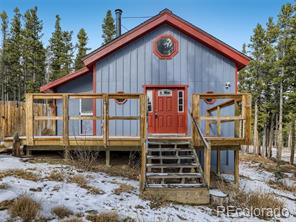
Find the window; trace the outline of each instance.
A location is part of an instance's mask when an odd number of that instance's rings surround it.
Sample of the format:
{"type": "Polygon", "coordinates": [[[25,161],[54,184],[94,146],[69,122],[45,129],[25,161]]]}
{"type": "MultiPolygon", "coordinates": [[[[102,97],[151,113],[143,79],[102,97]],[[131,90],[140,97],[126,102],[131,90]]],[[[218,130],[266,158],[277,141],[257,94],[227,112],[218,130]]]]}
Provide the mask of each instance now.
{"type": "Polygon", "coordinates": [[[160,58],[161,59],[170,59],[174,57],[178,52],[178,42],[172,35],[166,34],[167,35],[162,35],[156,38],[156,39],[153,44],[154,44],[153,46],[154,54],[160,58]]]}
{"type": "Polygon", "coordinates": [[[172,96],[172,90],[168,89],[161,89],[163,90],[158,90],[158,96],[172,96]]]}
{"type": "MultiPolygon", "coordinates": [[[[122,105],[126,103],[127,101],[127,99],[123,98],[117,98],[116,100],[115,98],[115,102],[119,105],[122,105]]],[[[118,91],[117,94],[124,94],[124,92],[122,91],[118,91]]]]}
{"type": "Polygon", "coordinates": [[[93,115],[93,100],[91,99],[81,99],[80,102],[80,115],[86,116],[91,115],[93,115]]]}
{"type": "MultiPolygon", "coordinates": [[[[80,99],[80,115],[83,116],[92,116],[93,114],[93,99],[80,99]]],[[[92,127],[93,121],[91,120],[80,120],[80,135],[92,135],[93,131],[93,125],[92,127]]]]}
{"type": "Polygon", "coordinates": [[[147,108],[148,112],[152,112],[153,110],[153,95],[152,90],[147,90],[147,108]]]}
{"type": "Polygon", "coordinates": [[[178,91],[178,112],[184,112],[184,91],[180,91],[182,90],[178,91]]]}

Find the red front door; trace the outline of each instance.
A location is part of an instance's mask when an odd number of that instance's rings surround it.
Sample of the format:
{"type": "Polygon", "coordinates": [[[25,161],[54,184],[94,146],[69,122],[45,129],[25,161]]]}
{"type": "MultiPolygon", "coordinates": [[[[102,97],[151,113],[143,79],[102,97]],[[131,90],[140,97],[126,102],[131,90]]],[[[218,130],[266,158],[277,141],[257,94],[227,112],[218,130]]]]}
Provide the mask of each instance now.
{"type": "Polygon", "coordinates": [[[184,86],[147,86],[146,91],[148,103],[148,129],[149,133],[157,133],[174,134],[181,133],[183,134],[187,132],[187,88],[184,86]]]}

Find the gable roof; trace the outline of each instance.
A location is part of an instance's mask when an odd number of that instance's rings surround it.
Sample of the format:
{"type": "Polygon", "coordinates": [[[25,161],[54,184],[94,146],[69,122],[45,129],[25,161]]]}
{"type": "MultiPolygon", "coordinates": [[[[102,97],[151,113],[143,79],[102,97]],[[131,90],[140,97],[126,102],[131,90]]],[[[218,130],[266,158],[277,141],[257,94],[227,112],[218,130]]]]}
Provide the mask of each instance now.
{"type": "Polygon", "coordinates": [[[148,32],[163,24],[168,24],[176,28],[186,34],[190,36],[200,42],[206,45],[232,60],[237,64],[238,70],[244,67],[250,62],[250,58],[237,50],[218,39],[199,28],[195,26],[174,14],[170,10],[167,9],[163,10],[157,15],[153,17],[124,34],[115,39],[109,43],[95,50],[84,57],[83,61],[86,66],[89,66],[95,62],[103,57],[133,41],[148,32]]]}
{"type": "Polygon", "coordinates": [[[225,43],[206,32],[181,18],[174,14],[168,9],[163,9],[160,13],[153,17],[147,20],[134,28],[120,36],[116,38],[107,44],[91,52],[83,58],[83,62],[86,67],[69,74],[59,79],[49,83],[41,87],[40,90],[43,92],[51,89],[57,86],[81,75],[85,74],[92,69],[94,63],[100,59],[117,50],[123,47],[129,43],[139,38],[148,32],[163,24],[168,24],[177,29],[196,40],[209,47],[233,61],[236,65],[238,70],[242,69],[248,64],[251,59],[247,56],[225,43]]]}
{"type": "Polygon", "coordinates": [[[54,88],[55,87],[59,85],[69,81],[73,79],[89,72],[91,70],[87,67],[84,67],[76,71],[64,76],[60,78],[40,87],[40,91],[43,92],[47,91],[54,88]]]}

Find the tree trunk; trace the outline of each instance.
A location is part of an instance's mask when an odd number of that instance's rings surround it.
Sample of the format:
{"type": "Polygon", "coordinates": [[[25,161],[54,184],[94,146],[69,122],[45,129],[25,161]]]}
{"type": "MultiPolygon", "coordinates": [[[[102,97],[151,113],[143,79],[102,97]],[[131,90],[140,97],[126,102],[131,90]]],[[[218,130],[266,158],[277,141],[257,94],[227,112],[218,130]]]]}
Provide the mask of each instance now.
{"type": "Polygon", "coordinates": [[[262,152],[261,152],[264,157],[268,156],[267,155],[267,148],[266,150],[267,145],[266,144],[267,127],[265,124],[264,128],[262,142],[262,152]]]}
{"type": "Polygon", "coordinates": [[[291,151],[290,160],[290,164],[294,164],[295,147],[295,138],[296,140],[295,135],[295,120],[292,120],[291,129],[291,151]]]}
{"type": "Polygon", "coordinates": [[[277,155],[277,159],[278,165],[279,165],[282,158],[283,141],[282,128],[283,111],[283,85],[281,81],[280,86],[280,96],[279,113],[279,122],[278,139],[277,155]]]}
{"type": "Polygon", "coordinates": [[[254,108],[255,109],[254,112],[254,127],[253,134],[254,132],[253,138],[254,142],[253,140],[253,153],[256,154],[258,147],[259,143],[258,145],[258,101],[256,98],[254,108]]]}

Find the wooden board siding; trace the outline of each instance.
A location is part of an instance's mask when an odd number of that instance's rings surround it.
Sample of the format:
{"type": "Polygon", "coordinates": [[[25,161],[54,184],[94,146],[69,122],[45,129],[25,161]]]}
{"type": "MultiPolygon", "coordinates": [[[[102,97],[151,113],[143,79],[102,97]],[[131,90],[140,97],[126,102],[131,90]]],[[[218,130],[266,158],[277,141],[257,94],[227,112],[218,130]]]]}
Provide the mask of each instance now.
{"type": "MultiPolygon", "coordinates": [[[[188,95],[190,99],[192,92],[204,92],[208,91],[233,93],[235,90],[235,64],[228,59],[222,56],[213,50],[192,39],[179,31],[167,25],[163,25],[150,33],[99,61],[96,66],[96,92],[115,92],[119,91],[130,92],[143,92],[143,85],[148,84],[157,84],[170,85],[189,84],[188,95]],[[172,34],[179,42],[179,52],[175,57],[170,60],[161,60],[153,54],[152,45],[155,38],[162,34],[172,34]],[[227,91],[224,87],[225,82],[230,82],[231,86],[227,91]]],[[[114,135],[119,135],[123,132],[129,132],[133,134],[139,126],[127,121],[123,122],[115,122],[110,128],[114,135]]],[[[110,112],[121,113],[128,115],[133,111],[134,103],[129,106],[122,107],[114,106],[110,106],[110,112]]],[[[98,105],[96,110],[101,110],[98,105]]],[[[191,101],[189,99],[189,109],[191,101]]],[[[187,124],[190,125],[190,119],[187,124]]],[[[97,127],[98,132],[101,130],[97,127]]],[[[188,132],[190,135],[190,128],[188,132]]]]}

